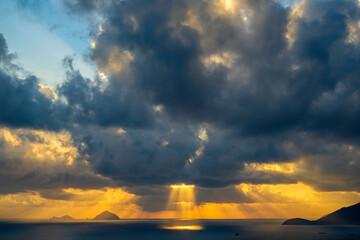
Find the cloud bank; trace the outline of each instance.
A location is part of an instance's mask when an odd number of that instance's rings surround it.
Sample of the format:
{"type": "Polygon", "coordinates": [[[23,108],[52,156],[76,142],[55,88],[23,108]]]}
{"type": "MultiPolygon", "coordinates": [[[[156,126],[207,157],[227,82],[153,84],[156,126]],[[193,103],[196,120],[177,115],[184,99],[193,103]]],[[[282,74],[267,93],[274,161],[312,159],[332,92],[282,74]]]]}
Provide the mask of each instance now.
{"type": "MultiPolygon", "coordinates": [[[[13,135],[20,128],[57,133],[66,132],[77,157],[71,168],[63,161],[62,174],[70,174],[68,179],[44,177],[61,186],[87,188],[82,182],[90,178],[100,186],[123,186],[141,196],[168,195],[162,187],[181,182],[202,187],[205,193],[210,188],[219,188],[226,193],[223,202],[251,201],[241,191],[233,194],[234,186],[241,184],[294,184],[300,181],[320,191],[360,191],[359,169],[360,69],[360,9],[358,1],[316,1],[304,0],[291,3],[282,1],[218,0],[199,1],[177,0],[126,0],[122,1],[64,1],[70,13],[88,17],[92,15],[101,16],[101,26],[94,36],[88,56],[96,65],[100,77],[92,79],[84,78],[74,66],[70,57],[64,59],[66,78],[53,93],[44,93],[36,77],[29,75],[20,80],[22,70],[13,61],[14,55],[8,52],[4,36],[0,35],[0,105],[2,110],[0,122],[13,135]],[[89,169],[84,175],[71,175],[71,171],[78,171],[75,165],[85,161],[89,169]],[[293,164],[293,170],[282,170],[283,164],[293,164]]],[[[25,186],[21,180],[20,170],[27,167],[23,156],[16,156],[18,166],[8,159],[16,157],[9,153],[10,158],[4,158],[8,140],[0,138],[1,163],[5,172],[12,172],[11,179],[5,173],[0,175],[21,191],[40,187],[39,176],[49,172],[49,168],[32,171],[31,179],[25,186]]],[[[199,195],[201,201],[216,202],[209,193],[199,195]]],[[[155,205],[147,206],[144,200],[144,208],[159,209],[155,205]]],[[[30,141],[38,143],[41,139],[32,137],[30,141]]],[[[160,197],[159,202],[166,201],[160,197]]]]}

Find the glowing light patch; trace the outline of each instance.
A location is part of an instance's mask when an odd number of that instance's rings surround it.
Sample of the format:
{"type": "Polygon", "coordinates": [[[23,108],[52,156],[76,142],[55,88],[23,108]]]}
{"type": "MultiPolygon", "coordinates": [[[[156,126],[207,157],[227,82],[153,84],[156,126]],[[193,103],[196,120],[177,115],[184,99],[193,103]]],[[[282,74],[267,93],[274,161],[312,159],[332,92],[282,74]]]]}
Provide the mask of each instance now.
{"type": "Polygon", "coordinates": [[[110,76],[114,74],[124,74],[124,76],[128,75],[131,71],[130,68],[130,64],[134,59],[134,55],[133,57],[132,53],[127,50],[123,50],[118,48],[119,47],[113,46],[106,59],[106,62],[100,66],[99,67],[98,72],[101,76],[101,73],[104,77],[110,76]]]}
{"type": "Polygon", "coordinates": [[[43,84],[39,84],[39,91],[43,94],[48,98],[52,100],[53,101],[55,101],[57,99],[57,95],[56,94],[50,87],[42,85],[43,84]]]}
{"type": "Polygon", "coordinates": [[[79,157],[78,149],[73,144],[72,138],[70,133],[65,131],[57,132],[59,133],[54,132],[38,130],[0,128],[0,141],[4,141],[6,148],[2,152],[2,156],[6,156],[6,154],[13,156],[14,152],[18,158],[28,161],[60,162],[64,162],[70,165],[79,157]],[[26,138],[27,135],[36,136],[32,139],[26,138]]]}
{"type": "Polygon", "coordinates": [[[189,164],[193,163],[196,159],[202,156],[205,148],[204,143],[208,142],[209,139],[208,136],[207,132],[205,128],[200,128],[200,129],[198,133],[198,137],[201,141],[201,145],[199,147],[195,152],[195,155],[189,157],[188,162],[189,164]]]}
{"type": "Polygon", "coordinates": [[[306,17],[305,14],[305,7],[306,1],[301,1],[293,6],[291,11],[289,15],[287,27],[287,31],[285,35],[286,38],[288,42],[288,47],[292,47],[292,46],[296,39],[296,33],[297,23],[298,19],[306,17]]]}
{"type": "Polygon", "coordinates": [[[154,108],[153,109],[155,112],[162,113],[164,108],[162,105],[156,105],[152,107],[154,108]]]}
{"type": "Polygon", "coordinates": [[[251,171],[264,171],[264,172],[268,171],[284,173],[291,174],[289,173],[294,173],[295,169],[295,163],[280,163],[282,164],[274,163],[253,163],[249,164],[245,164],[245,169],[251,171]]]}
{"type": "Polygon", "coordinates": [[[348,36],[345,42],[349,44],[356,44],[360,42],[360,21],[356,22],[352,22],[348,23],[348,36]]]}
{"type": "Polygon", "coordinates": [[[126,131],[122,128],[118,128],[116,132],[117,134],[121,135],[126,133],[126,131]]]}
{"type": "Polygon", "coordinates": [[[191,225],[187,226],[164,226],[161,228],[168,230],[202,230],[203,228],[202,226],[196,225],[191,225]]]}
{"type": "Polygon", "coordinates": [[[198,135],[199,139],[201,139],[201,140],[206,142],[207,140],[208,142],[208,137],[207,132],[205,128],[201,128],[203,129],[200,129],[198,135]]]}
{"type": "Polygon", "coordinates": [[[93,40],[91,42],[91,47],[94,49],[96,46],[96,42],[97,41],[93,40]]]}
{"type": "Polygon", "coordinates": [[[98,73],[101,79],[106,79],[109,77],[103,72],[98,71],[98,73]]]}
{"type": "Polygon", "coordinates": [[[217,11],[222,12],[226,14],[234,14],[236,9],[234,8],[236,8],[235,4],[235,0],[215,0],[214,3],[217,9],[217,11]]]}
{"type": "Polygon", "coordinates": [[[137,20],[134,16],[132,16],[129,18],[132,23],[133,27],[133,31],[136,31],[138,29],[139,25],[138,21],[137,20]]]}
{"type": "Polygon", "coordinates": [[[202,59],[202,61],[205,67],[207,68],[211,68],[219,64],[220,64],[228,68],[231,68],[235,62],[235,61],[237,57],[234,53],[228,52],[219,52],[221,53],[213,54],[211,55],[202,59]]]}
{"type": "Polygon", "coordinates": [[[196,30],[201,34],[205,33],[204,32],[202,25],[202,24],[197,13],[193,10],[189,10],[187,14],[188,15],[186,20],[181,23],[182,25],[190,27],[196,30]]]}
{"type": "Polygon", "coordinates": [[[162,147],[166,147],[169,143],[168,141],[163,141],[161,144],[162,147]]]}
{"type": "Polygon", "coordinates": [[[203,154],[204,148],[203,144],[199,149],[197,149],[195,153],[197,158],[198,157],[199,157],[203,154]]]}
{"type": "Polygon", "coordinates": [[[230,12],[233,13],[235,9],[235,5],[233,0],[223,0],[224,8],[225,10],[230,12]]]}
{"type": "Polygon", "coordinates": [[[13,146],[19,146],[21,143],[22,142],[20,138],[16,134],[12,134],[10,130],[6,128],[1,128],[0,131],[0,140],[2,140],[9,144],[13,146]]]}
{"type": "Polygon", "coordinates": [[[189,185],[182,184],[178,185],[171,185],[170,187],[174,189],[182,188],[183,189],[192,188],[196,187],[193,185],[189,185]]]}
{"type": "Polygon", "coordinates": [[[100,24],[99,29],[99,34],[98,32],[93,40],[92,38],[91,45],[91,46],[93,49],[96,48],[97,40],[98,38],[104,30],[102,26],[100,24]]]}

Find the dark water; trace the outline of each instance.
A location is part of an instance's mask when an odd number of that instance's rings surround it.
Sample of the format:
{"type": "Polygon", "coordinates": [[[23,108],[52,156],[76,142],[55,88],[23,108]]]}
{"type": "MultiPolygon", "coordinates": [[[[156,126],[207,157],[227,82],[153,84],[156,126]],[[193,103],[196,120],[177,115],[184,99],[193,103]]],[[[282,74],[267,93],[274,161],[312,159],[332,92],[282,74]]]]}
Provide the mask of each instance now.
{"type": "Polygon", "coordinates": [[[296,240],[307,240],[336,239],[340,240],[353,239],[360,239],[360,226],[281,226],[282,220],[208,220],[186,221],[156,220],[123,220],[114,222],[79,222],[63,223],[37,222],[0,222],[0,240],[114,240],[118,239],[125,240],[145,239],[158,240],[178,240],[187,239],[191,240],[214,239],[233,239],[264,240],[283,240],[287,239],[296,240]],[[202,230],[173,230],[168,228],[176,228],[176,226],[182,226],[186,229],[188,225],[202,226],[202,230]]]}

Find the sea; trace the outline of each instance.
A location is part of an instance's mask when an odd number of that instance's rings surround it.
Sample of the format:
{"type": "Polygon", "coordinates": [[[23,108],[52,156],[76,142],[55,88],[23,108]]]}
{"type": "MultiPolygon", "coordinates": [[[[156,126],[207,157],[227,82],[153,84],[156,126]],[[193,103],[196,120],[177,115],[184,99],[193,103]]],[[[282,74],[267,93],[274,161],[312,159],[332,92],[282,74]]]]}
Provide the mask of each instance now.
{"type": "Polygon", "coordinates": [[[131,220],[109,221],[83,221],[63,222],[12,220],[0,220],[0,240],[118,240],[147,240],[208,240],[215,239],[224,240],[228,239],[255,240],[319,240],[323,239],[335,240],[360,239],[360,226],[291,226],[281,225],[284,219],[258,219],[242,220],[131,220]]]}

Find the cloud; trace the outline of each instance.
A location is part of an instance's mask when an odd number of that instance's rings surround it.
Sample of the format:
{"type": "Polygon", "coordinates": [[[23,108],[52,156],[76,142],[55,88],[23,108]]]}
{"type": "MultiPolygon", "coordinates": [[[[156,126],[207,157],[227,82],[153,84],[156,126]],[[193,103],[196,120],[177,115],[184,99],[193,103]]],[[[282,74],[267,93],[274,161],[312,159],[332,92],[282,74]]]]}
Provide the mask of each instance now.
{"type": "MultiPolygon", "coordinates": [[[[92,170],[89,176],[99,174],[118,186],[125,186],[144,198],[139,200],[146,209],[158,209],[161,204],[145,205],[152,197],[163,203],[168,193],[166,186],[177,183],[195,184],[205,192],[211,188],[226,192],[223,202],[230,202],[237,197],[233,187],[239,184],[295,184],[302,181],[320,191],[359,191],[358,163],[359,133],[359,67],[360,60],[358,39],[360,11],[357,1],[314,1],[306,0],[290,2],[241,0],[237,1],[142,0],[108,1],[94,1],[66,1],[65,5],[74,13],[101,16],[102,21],[99,30],[94,35],[93,44],[88,57],[94,62],[101,77],[86,78],[73,66],[71,57],[64,58],[66,78],[55,91],[55,102],[46,97],[35,76],[28,76],[21,81],[9,66],[11,58],[2,35],[0,39],[0,59],[3,64],[0,74],[0,105],[3,110],[0,121],[4,125],[16,128],[22,127],[47,130],[64,130],[70,133],[79,158],[86,160],[92,170]]],[[[214,202],[217,198],[208,192],[200,195],[203,202],[206,196],[214,202]]],[[[28,179],[37,179],[41,174],[33,173],[28,179]]],[[[63,182],[82,181],[71,174],[71,180],[63,182]]],[[[253,200],[240,193],[244,202],[253,200]]],[[[73,171],[73,167],[64,167],[64,172],[73,171]]]]}
{"type": "Polygon", "coordinates": [[[5,63],[3,62],[7,63],[7,61],[12,59],[15,56],[13,55],[8,53],[8,49],[6,41],[3,35],[1,33],[0,38],[0,63],[5,63]]]}
{"type": "MultiPolygon", "coordinates": [[[[162,184],[182,181],[208,187],[220,187],[244,182],[261,183],[291,183],[303,181],[323,190],[331,190],[330,183],[326,183],[330,177],[326,171],[326,162],[334,163],[345,154],[340,146],[348,141],[357,146],[357,122],[359,110],[357,106],[358,84],[358,46],[354,43],[356,35],[356,23],[359,18],[359,9],[356,1],[300,1],[290,4],[268,1],[240,1],[228,6],[221,1],[139,1],[113,3],[101,10],[104,17],[100,31],[96,36],[96,46],[92,49],[91,56],[101,72],[105,72],[111,85],[122,89],[128,88],[142,94],[138,98],[161,107],[161,116],[167,116],[156,120],[166,124],[188,124],[194,127],[206,123],[209,127],[209,140],[201,149],[199,141],[193,140],[193,148],[202,150],[193,164],[185,165],[184,156],[192,157],[196,151],[176,150],[181,157],[180,165],[174,165],[171,179],[155,171],[166,164],[158,154],[158,150],[147,152],[142,144],[157,136],[151,133],[145,137],[136,132],[137,142],[142,143],[130,152],[143,152],[145,156],[157,156],[146,161],[140,160],[147,168],[139,164],[135,175],[118,174],[125,184],[162,184]],[[316,180],[309,180],[307,176],[314,176],[310,169],[306,172],[289,174],[278,172],[245,171],[246,164],[259,163],[296,162],[300,159],[315,164],[321,169],[316,180]],[[123,70],[112,67],[114,50],[131,56],[131,61],[116,57],[118,66],[126,65],[126,75],[120,74],[123,70]],[[145,171],[151,176],[147,182],[143,179],[145,171]],[[336,146],[337,151],[327,152],[329,146],[336,146]],[[315,148],[301,141],[313,142],[315,148]],[[150,174],[144,169],[152,169],[150,174]],[[314,154],[314,148],[320,152],[314,154]],[[318,143],[310,139],[318,139],[318,143]]],[[[115,160],[116,156],[124,157],[123,152],[117,152],[106,165],[118,170],[129,163],[115,160]]],[[[333,167],[339,186],[332,189],[341,189],[347,183],[340,179],[348,173],[344,164],[342,170],[333,167]]],[[[116,178],[116,173],[99,168],[103,174],[116,178]]],[[[197,137],[190,134],[177,138],[183,140],[197,137]]],[[[109,146],[103,138],[108,153],[114,153],[109,146]]],[[[357,181],[352,179],[356,183],[349,188],[356,189],[357,181]]],[[[145,159],[138,155],[132,159],[145,159]]]]}
{"type": "Polygon", "coordinates": [[[198,122],[209,122],[221,126],[234,128],[242,134],[264,134],[284,131],[299,128],[305,131],[315,131],[322,128],[329,132],[341,135],[346,134],[346,128],[356,127],[347,116],[351,113],[355,123],[357,108],[351,105],[339,115],[336,106],[326,109],[315,104],[325,96],[336,90],[336,86],[345,82],[356,89],[355,79],[358,74],[356,64],[359,60],[354,45],[348,43],[348,27],[355,28],[350,22],[356,22],[358,18],[358,5],[354,2],[302,1],[289,8],[272,1],[240,1],[230,8],[247,17],[240,21],[236,16],[218,13],[230,7],[218,1],[195,3],[188,1],[175,2],[171,1],[124,1],[113,4],[107,9],[101,32],[97,37],[97,44],[91,55],[102,71],[106,71],[112,82],[121,82],[125,78],[117,76],[118,70],[111,70],[114,49],[119,52],[126,52],[132,56],[130,65],[132,85],[154,104],[163,106],[166,113],[176,121],[185,119],[198,122]],[[342,131],[334,132],[329,119],[334,119],[325,115],[333,113],[340,119],[333,124],[343,126],[342,131]],[[289,46],[287,37],[290,31],[293,43],[289,46]],[[292,14],[295,9],[303,14],[292,14]],[[218,7],[215,13],[214,6],[218,7]]]}
{"type": "Polygon", "coordinates": [[[15,55],[8,53],[7,45],[4,37],[0,34],[0,62],[1,66],[0,71],[0,105],[2,109],[2,113],[0,117],[0,124],[4,124],[11,127],[27,127],[37,129],[55,130],[68,129],[74,124],[92,124],[104,126],[122,126],[143,127],[150,124],[152,111],[146,102],[140,101],[136,98],[137,94],[128,89],[120,89],[109,84],[104,87],[100,81],[93,82],[89,79],[85,78],[76,70],[72,67],[72,59],[68,57],[64,59],[64,65],[67,69],[67,77],[63,83],[59,86],[57,95],[50,87],[39,84],[39,79],[35,76],[31,75],[12,62],[15,55]],[[57,100],[58,95],[62,98],[57,100]]]}
{"type": "Polygon", "coordinates": [[[89,79],[82,76],[79,71],[73,69],[71,58],[64,58],[64,65],[68,68],[66,80],[60,85],[58,90],[60,95],[65,98],[68,104],[65,108],[70,117],[70,121],[81,124],[93,124],[107,127],[112,126],[147,127],[146,126],[151,124],[152,118],[152,111],[147,103],[141,100],[141,96],[129,89],[123,89],[113,85],[113,83],[103,83],[99,80],[94,82],[89,79]]]}
{"type": "Polygon", "coordinates": [[[172,132],[168,126],[158,125],[156,130],[152,129],[126,129],[126,133],[119,135],[117,131],[110,132],[97,128],[90,129],[80,130],[81,135],[78,135],[77,141],[85,142],[86,146],[80,153],[89,157],[87,159],[93,167],[95,171],[103,175],[111,178],[120,185],[145,185],[160,184],[165,185],[186,179],[187,160],[190,154],[195,152],[197,146],[196,139],[193,137],[196,133],[189,128],[180,126],[172,132]],[[168,141],[166,147],[162,142],[168,141]]]}
{"type": "Polygon", "coordinates": [[[141,208],[134,203],[137,197],[119,188],[108,188],[88,190],[68,188],[61,190],[59,194],[55,193],[50,193],[53,195],[49,197],[48,192],[45,194],[34,191],[23,193],[0,195],[0,211],[4,217],[11,218],[29,218],[48,219],[55,216],[60,217],[66,214],[78,219],[94,218],[95,216],[104,211],[108,210],[115,213],[122,218],[132,218],[141,217],[141,208]],[[53,194],[57,196],[61,194],[67,196],[65,199],[56,197],[53,194]]]}
{"type": "Polygon", "coordinates": [[[0,117],[0,123],[13,127],[28,127],[40,129],[59,129],[60,125],[59,121],[61,119],[55,110],[57,104],[52,104],[52,101],[41,92],[40,93],[38,80],[35,76],[30,76],[23,80],[13,75],[10,75],[0,69],[0,106],[2,110],[2,113],[0,117]]]}
{"type": "Polygon", "coordinates": [[[40,130],[18,129],[0,128],[0,151],[1,155],[0,164],[1,168],[0,173],[0,179],[3,184],[0,187],[0,193],[3,194],[29,191],[30,190],[44,190],[43,195],[51,198],[68,197],[57,191],[56,196],[50,190],[55,191],[62,188],[71,188],[94,189],[112,185],[112,181],[104,177],[93,172],[86,160],[82,158],[78,152],[78,148],[74,145],[69,132],[59,132],[59,133],[40,130]]]}
{"type": "Polygon", "coordinates": [[[0,36],[0,106],[2,110],[2,114],[0,116],[0,124],[4,124],[13,127],[27,127],[41,129],[59,129],[60,127],[59,121],[61,120],[56,112],[57,104],[53,104],[51,100],[43,94],[44,88],[39,87],[39,80],[34,76],[25,73],[21,67],[12,62],[16,55],[8,53],[8,48],[5,39],[1,33],[0,36]],[[24,77],[19,76],[18,75],[23,72],[28,76],[24,77]]]}
{"type": "MultiPolygon", "coordinates": [[[[264,182],[269,181],[296,181],[288,177],[272,176],[238,176],[248,162],[292,162],[309,153],[306,147],[296,152],[286,146],[297,143],[301,133],[334,135],[340,137],[345,137],[354,132],[357,113],[356,106],[356,81],[358,56],[352,52],[357,46],[348,42],[347,23],[357,20],[357,7],[350,1],[339,3],[301,1],[290,7],[271,1],[240,1],[236,4],[227,5],[220,1],[195,3],[188,1],[138,1],[116,2],[101,8],[104,20],[96,37],[96,44],[91,53],[92,59],[97,63],[98,71],[106,74],[107,79],[102,83],[83,78],[71,65],[71,59],[66,59],[68,70],[67,80],[59,87],[59,92],[67,101],[71,121],[76,123],[109,126],[143,127],[154,121],[169,126],[166,131],[175,128],[171,124],[184,122],[194,126],[206,122],[213,131],[213,135],[203,148],[191,131],[176,137],[178,142],[187,142],[188,147],[175,147],[177,159],[169,172],[172,177],[167,177],[157,170],[166,165],[167,151],[177,140],[162,139],[159,146],[148,147],[148,142],[166,136],[166,132],[162,132],[154,125],[144,132],[128,130],[121,140],[127,146],[127,150],[109,143],[111,136],[101,137],[97,134],[80,134],[89,141],[91,152],[86,152],[97,170],[103,174],[119,180],[123,184],[163,184],[181,180],[205,186],[225,186],[244,181],[264,182]],[[195,164],[187,166],[185,161],[198,153],[195,164]],[[151,114],[152,106],[161,106],[161,114],[151,114]],[[292,41],[289,45],[289,33],[292,41]],[[168,144],[162,145],[165,140],[168,144]]],[[[83,5],[84,10],[90,9],[83,5]]]]}
{"type": "Polygon", "coordinates": [[[47,86],[43,86],[42,84],[39,84],[39,91],[45,95],[47,97],[53,101],[55,101],[57,99],[57,95],[56,94],[51,88],[47,86]]]}

